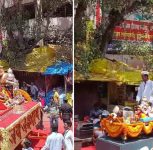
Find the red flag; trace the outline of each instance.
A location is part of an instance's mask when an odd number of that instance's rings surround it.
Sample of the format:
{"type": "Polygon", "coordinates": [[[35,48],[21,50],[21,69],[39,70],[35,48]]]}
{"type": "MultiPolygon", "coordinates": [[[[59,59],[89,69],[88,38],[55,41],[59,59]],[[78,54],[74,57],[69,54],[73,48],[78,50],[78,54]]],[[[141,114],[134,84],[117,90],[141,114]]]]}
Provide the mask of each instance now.
{"type": "Polygon", "coordinates": [[[100,0],[97,0],[96,9],[96,27],[99,27],[100,23],[101,25],[102,18],[102,14],[101,7],[100,0]]]}

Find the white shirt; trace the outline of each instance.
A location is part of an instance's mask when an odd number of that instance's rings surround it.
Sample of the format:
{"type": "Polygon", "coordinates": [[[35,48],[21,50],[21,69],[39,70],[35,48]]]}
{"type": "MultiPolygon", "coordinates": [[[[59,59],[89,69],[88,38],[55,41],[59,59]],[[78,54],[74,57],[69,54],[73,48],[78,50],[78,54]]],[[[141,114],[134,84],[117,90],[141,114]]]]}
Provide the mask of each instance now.
{"type": "Polygon", "coordinates": [[[65,148],[63,149],[68,150],[73,150],[73,132],[71,130],[67,130],[66,132],[65,130],[64,138],[65,148]]]}
{"type": "Polygon", "coordinates": [[[136,96],[136,101],[140,102],[138,101],[142,100],[143,96],[144,97],[148,98],[146,99],[150,101],[149,102],[153,103],[153,81],[149,80],[145,83],[146,82],[143,82],[141,83],[138,89],[137,98],[136,96]]]}
{"type": "Polygon", "coordinates": [[[34,96],[38,90],[38,89],[35,85],[31,85],[31,92],[34,96]]]}
{"type": "Polygon", "coordinates": [[[46,141],[45,146],[40,150],[62,150],[62,149],[64,145],[64,138],[62,134],[60,133],[58,133],[52,132],[51,135],[48,136],[46,141]]]}
{"type": "Polygon", "coordinates": [[[43,97],[45,97],[45,92],[43,91],[39,91],[38,96],[43,97]]]}
{"type": "Polygon", "coordinates": [[[29,147],[30,148],[25,149],[27,148],[22,148],[22,150],[33,150],[33,148],[29,147]]]}

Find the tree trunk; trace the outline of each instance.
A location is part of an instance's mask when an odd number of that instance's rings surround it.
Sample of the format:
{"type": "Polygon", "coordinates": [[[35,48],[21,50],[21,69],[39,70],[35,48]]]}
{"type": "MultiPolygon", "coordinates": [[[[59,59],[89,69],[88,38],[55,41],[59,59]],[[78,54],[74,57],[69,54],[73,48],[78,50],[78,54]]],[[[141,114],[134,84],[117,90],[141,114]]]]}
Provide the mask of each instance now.
{"type": "Polygon", "coordinates": [[[42,21],[43,23],[42,16],[42,0],[36,0],[35,12],[36,16],[35,14],[36,26],[36,37],[35,37],[37,41],[40,37],[42,32],[42,21]]]}
{"type": "MultiPolygon", "coordinates": [[[[99,47],[99,49],[102,53],[104,55],[106,54],[107,48],[110,41],[112,40],[114,32],[115,27],[124,21],[124,16],[129,13],[134,11],[136,9],[143,5],[143,6],[147,6],[148,5],[147,1],[141,0],[143,1],[134,0],[136,1],[130,2],[128,6],[124,7],[123,8],[120,12],[118,10],[112,9],[109,14],[108,19],[109,22],[107,26],[105,31],[104,32],[100,37],[100,39],[98,43],[99,47]]],[[[98,29],[101,30],[101,28],[98,29]]]]}
{"type": "Polygon", "coordinates": [[[113,9],[112,9],[109,14],[109,18],[108,16],[109,22],[104,32],[101,36],[100,38],[99,49],[102,53],[104,55],[106,54],[107,48],[110,41],[112,40],[115,27],[116,27],[116,25],[120,24],[124,19],[124,15],[113,9]]]}
{"type": "Polygon", "coordinates": [[[84,18],[85,16],[85,12],[87,8],[87,2],[82,0],[79,0],[78,5],[76,9],[75,20],[74,19],[75,23],[74,21],[75,31],[75,43],[82,42],[86,40],[86,38],[85,40],[86,36],[85,32],[86,26],[84,18]]]}

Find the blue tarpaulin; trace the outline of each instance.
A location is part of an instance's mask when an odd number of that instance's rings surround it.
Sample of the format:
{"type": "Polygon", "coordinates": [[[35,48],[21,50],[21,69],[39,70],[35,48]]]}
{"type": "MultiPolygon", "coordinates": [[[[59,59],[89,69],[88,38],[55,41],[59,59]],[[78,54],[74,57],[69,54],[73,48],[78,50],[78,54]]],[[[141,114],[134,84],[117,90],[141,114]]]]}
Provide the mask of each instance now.
{"type": "MultiPolygon", "coordinates": [[[[55,64],[51,66],[47,67],[46,71],[42,74],[44,75],[60,75],[64,76],[69,74],[67,73],[71,73],[73,70],[73,65],[67,62],[60,61],[55,64]]],[[[53,97],[53,92],[50,92],[46,93],[45,103],[47,104],[50,103],[51,97],[53,97]]],[[[65,94],[66,92],[67,87],[66,84],[66,80],[65,82],[65,94]]]]}
{"type": "Polygon", "coordinates": [[[61,61],[59,62],[58,62],[55,64],[51,66],[47,67],[46,71],[42,74],[46,75],[66,75],[71,72],[72,72],[73,68],[73,65],[67,62],[63,62],[61,61]]]}

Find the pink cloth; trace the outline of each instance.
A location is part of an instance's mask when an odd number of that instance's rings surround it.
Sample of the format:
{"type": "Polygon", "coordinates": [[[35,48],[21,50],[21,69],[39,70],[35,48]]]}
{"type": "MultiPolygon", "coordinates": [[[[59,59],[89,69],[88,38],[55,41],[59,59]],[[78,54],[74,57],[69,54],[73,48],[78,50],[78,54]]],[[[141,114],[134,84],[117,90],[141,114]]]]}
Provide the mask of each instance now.
{"type": "Polygon", "coordinates": [[[43,98],[41,98],[41,104],[43,108],[45,105],[45,99],[43,98]]]}
{"type": "Polygon", "coordinates": [[[34,107],[36,104],[37,106],[37,103],[32,101],[24,104],[23,105],[25,112],[24,113],[19,115],[20,114],[14,114],[12,111],[10,114],[6,114],[9,116],[3,120],[0,121],[0,128],[6,128],[7,127],[22,116],[23,115],[30,109],[34,107]]]}

